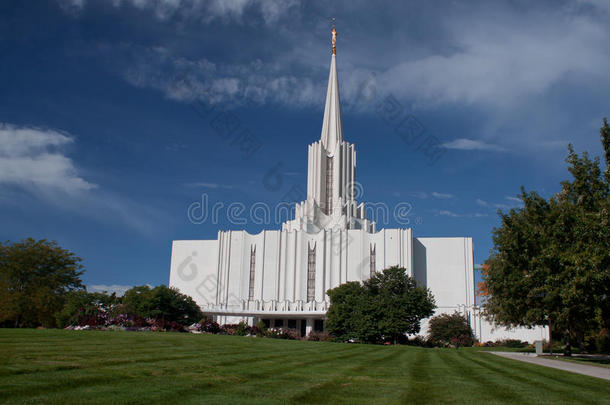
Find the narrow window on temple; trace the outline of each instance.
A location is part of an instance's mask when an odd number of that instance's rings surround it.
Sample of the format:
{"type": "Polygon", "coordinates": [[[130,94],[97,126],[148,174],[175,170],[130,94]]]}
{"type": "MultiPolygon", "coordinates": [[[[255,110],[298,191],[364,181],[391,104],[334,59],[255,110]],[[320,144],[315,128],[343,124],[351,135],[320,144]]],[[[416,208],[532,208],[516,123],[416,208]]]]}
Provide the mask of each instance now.
{"type": "Polygon", "coordinates": [[[375,274],[376,270],[376,246],[372,244],[370,244],[370,275],[371,279],[375,274]]]}
{"type": "Polygon", "coordinates": [[[253,300],[254,296],[254,292],[255,272],[255,266],[256,246],[252,244],[251,249],[250,264],[249,285],[249,300],[253,300]]]}
{"type": "Polygon", "coordinates": [[[316,258],[315,253],[316,255],[315,249],[316,247],[314,243],[313,249],[308,243],[308,261],[307,284],[307,302],[315,301],[315,268],[316,264],[315,262],[316,258]]]}
{"type": "Polygon", "coordinates": [[[326,161],[326,214],[329,215],[332,213],[333,183],[333,157],[327,156],[326,161]]]}

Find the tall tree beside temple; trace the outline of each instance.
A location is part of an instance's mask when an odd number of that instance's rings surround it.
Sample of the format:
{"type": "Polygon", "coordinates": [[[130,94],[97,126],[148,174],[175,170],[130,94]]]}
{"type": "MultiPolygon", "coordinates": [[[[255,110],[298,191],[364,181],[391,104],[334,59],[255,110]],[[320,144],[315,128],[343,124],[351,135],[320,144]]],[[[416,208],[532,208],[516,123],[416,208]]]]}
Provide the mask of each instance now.
{"type": "Polygon", "coordinates": [[[56,242],[44,240],[36,240],[29,238],[20,242],[0,244],[0,325],[18,327],[55,326],[55,314],[62,309],[66,294],[71,291],[85,289],[80,278],[83,273],[81,259],[73,253],[58,246],[56,242]]]}
{"type": "Polygon", "coordinates": [[[606,167],[602,172],[599,158],[591,159],[585,151],[579,156],[570,144],[567,160],[572,179],[562,182],[560,192],[546,200],[534,191],[528,193],[523,188],[520,197],[524,204],[523,208],[512,209],[507,213],[500,213],[503,224],[493,232],[494,249],[486,264],[484,286],[489,295],[485,308],[489,317],[500,324],[515,326],[551,325],[553,331],[564,335],[569,346],[570,338],[582,345],[585,335],[610,327],[610,127],[605,118],[600,132],[606,167]]]}

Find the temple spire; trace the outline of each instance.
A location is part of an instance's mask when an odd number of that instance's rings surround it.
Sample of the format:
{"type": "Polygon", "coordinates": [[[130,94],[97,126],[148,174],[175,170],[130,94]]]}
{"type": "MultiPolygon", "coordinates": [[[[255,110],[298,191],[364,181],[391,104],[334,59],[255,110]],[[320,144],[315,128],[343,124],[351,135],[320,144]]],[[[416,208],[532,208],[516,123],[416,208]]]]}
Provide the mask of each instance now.
{"type": "Polygon", "coordinates": [[[343,140],[340,106],[339,90],[336,63],[336,43],[337,33],[333,23],[332,36],[332,51],[330,71],[326,99],[321,137],[321,141],[326,150],[330,152],[334,151],[334,148],[337,143],[343,140]]]}

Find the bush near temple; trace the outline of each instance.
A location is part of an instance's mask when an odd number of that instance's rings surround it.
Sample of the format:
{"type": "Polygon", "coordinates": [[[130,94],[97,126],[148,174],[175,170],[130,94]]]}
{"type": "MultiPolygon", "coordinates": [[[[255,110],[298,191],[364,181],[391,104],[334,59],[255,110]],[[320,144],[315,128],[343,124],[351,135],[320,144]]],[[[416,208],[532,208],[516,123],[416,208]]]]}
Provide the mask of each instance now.
{"type": "Polygon", "coordinates": [[[471,346],[474,342],[474,336],[471,328],[466,321],[463,315],[456,312],[452,314],[441,314],[431,318],[428,324],[428,342],[435,346],[447,346],[452,345],[457,346],[471,346]]]}
{"type": "Polygon", "coordinates": [[[325,342],[332,341],[333,337],[329,334],[326,332],[320,332],[312,330],[306,338],[306,340],[311,341],[321,341],[325,342]]]}

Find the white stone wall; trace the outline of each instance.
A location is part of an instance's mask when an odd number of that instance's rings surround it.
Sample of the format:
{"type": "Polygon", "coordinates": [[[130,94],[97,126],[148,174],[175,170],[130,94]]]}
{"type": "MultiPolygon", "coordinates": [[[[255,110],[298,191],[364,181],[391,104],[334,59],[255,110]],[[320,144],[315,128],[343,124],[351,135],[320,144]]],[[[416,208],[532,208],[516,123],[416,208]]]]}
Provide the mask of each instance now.
{"type": "Polygon", "coordinates": [[[437,306],[441,311],[445,308],[456,308],[460,306],[474,306],[473,251],[472,238],[457,237],[455,238],[415,238],[414,244],[415,262],[415,278],[430,289],[435,297],[437,306]]]}
{"type": "Polygon", "coordinates": [[[370,246],[375,246],[376,258],[375,263],[376,271],[395,265],[405,267],[411,276],[413,271],[413,246],[411,229],[388,229],[375,233],[368,233],[362,230],[328,230],[313,234],[300,231],[263,231],[255,236],[243,231],[233,231],[219,232],[217,241],[173,241],[170,280],[170,285],[191,296],[202,306],[217,305],[238,308],[243,300],[249,300],[251,248],[256,247],[253,300],[268,301],[273,300],[294,302],[307,300],[308,247],[316,248],[315,301],[327,301],[326,291],[348,281],[363,281],[370,277],[370,246]]]}
{"type": "Polygon", "coordinates": [[[176,287],[183,293],[190,296],[201,306],[216,302],[217,286],[218,244],[217,240],[177,240],[172,242],[172,251],[170,269],[170,278],[169,283],[170,287],[176,287]]]}

